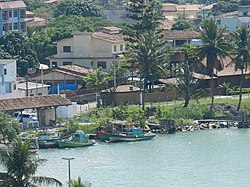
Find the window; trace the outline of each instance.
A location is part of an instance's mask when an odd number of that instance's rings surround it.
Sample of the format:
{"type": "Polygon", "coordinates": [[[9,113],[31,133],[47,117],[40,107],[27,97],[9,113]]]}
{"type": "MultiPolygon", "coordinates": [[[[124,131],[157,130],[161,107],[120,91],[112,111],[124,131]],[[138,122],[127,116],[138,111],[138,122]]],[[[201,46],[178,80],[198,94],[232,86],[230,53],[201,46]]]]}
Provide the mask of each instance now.
{"type": "Polygon", "coordinates": [[[184,40],[176,40],[176,46],[180,46],[186,43],[188,41],[184,40]]]}
{"type": "Polygon", "coordinates": [[[219,18],[217,21],[218,26],[219,25],[221,25],[221,20],[219,18]]]}
{"type": "Polygon", "coordinates": [[[93,66],[93,61],[91,61],[91,66],[93,66]]]}
{"type": "Polygon", "coordinates": [[[120,45],[120,51],[123,51],[123,45],[120,45]]]}
{"type": "Polygon", "coordinates": [[[57,62],[53,61],[52,64],[52,68],[55,67],[57,67],[57,62]]]}
{"type": "Polygon", "coordinates": [[[245,10],[243,13],[243,16],[247,16],[248,14],[247,10],[246,12],[245,10]]]}
{"type": "Polygon", "coordinates": [[[13,84],[13,90],[16,90],[17,88],[16,84],[13,84]]]}
{"type": "Polygon", "coordinates": [[[63,46],[63,52],[71,52],[71,46],[63,46]]]}
{"type": "Polygon", "coordinates": [[[21,22],[20,25],[20,29],[22,32],[26,32],[26,26],[25,22],[21,22]]]}
{"type": "Polygon", "coordinates": [[[113,50],[115,52],[117,52],[117,47],[118,46],[114,45],[113,50]]]}
{"type": "Polygon", "coordinates": [[[70,61],[65,61],[67,62],[63,62],[63,66],[68,65],[72,65],[72,62],[70,61]]]}
{"type": "Polygon", "coordinates": [[[20,12],[20,18],[25,18],[26,16],[26,10],[25,9],[21,9],[20,12]]]}
{"type": "Polygon", "coordinates": [[[12,16],[12,10],[9,10],[9,18],[12,18],[13,14],[12,16]]]}
{"type": "Polygon", "coordinates": [[[12,23],[9,23],[9,29],[7,30],[12,30],[12,23]]]}
{"type": "Polygon", "coordinates": [[[13,12],[14,17],[18,17],[18,13],[17,9],[14,9],[13,12]]]}
{"type": "Polygon", "coordinates": [[[14,26],[13,30],[18,30],[18,23],[16,22],[15,24],[14,22],[14,26]]]}
{"type": "Polygon", "coordinates": [[[97,68],[102,67],[100,68],[106,69],[106,62],[102,61],[98,61],[97,64],[97,68]]]}
{"type": "Polygon", "coordinates": [[[4,20],[8,20],[8,11],[3,11],[2,14],[2,19],[4,20]]]}
{"type": "Polygon", "coordinates": [[[4,69],[4,75],[7,75],[7,69],[4,69]]]}

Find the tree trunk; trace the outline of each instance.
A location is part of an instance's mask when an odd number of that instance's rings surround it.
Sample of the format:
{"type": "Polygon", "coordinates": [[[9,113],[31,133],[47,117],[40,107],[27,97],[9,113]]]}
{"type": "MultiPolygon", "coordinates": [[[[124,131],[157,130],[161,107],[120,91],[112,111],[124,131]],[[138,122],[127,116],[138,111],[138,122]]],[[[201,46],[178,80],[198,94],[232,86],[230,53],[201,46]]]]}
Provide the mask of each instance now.
{"type": "Polygon", "coordinates": [[[241,74],[240,87],[240,91],[239,100],[237,108],[237,111],[240,111],[241,102],[242,100],[242,96],[243,82],[244,75],[243,74],[243,67],[241,70],[241,74]]]}
{"type": "Polygon", "coordinates": [[[213,111],[214,99],[214,84],[213,73],[212,71],[211,82],[211,100],[210,111],[211,115],[213,111]]]}
{"type": "Polygon", "coordinates": [[[190,98],[189,97],[185,97],[185,100],[183,108],[184,107],[188,107],[189,102],[190,98]]]}
{"type": "Polygon", "coordinates": [[[144,81],[143,88],[142,101],[142,108],[144,111],[145,107],[145,97],[146,85],[147,81],[145,77],[144,79],[143,83],[144,81]]]}

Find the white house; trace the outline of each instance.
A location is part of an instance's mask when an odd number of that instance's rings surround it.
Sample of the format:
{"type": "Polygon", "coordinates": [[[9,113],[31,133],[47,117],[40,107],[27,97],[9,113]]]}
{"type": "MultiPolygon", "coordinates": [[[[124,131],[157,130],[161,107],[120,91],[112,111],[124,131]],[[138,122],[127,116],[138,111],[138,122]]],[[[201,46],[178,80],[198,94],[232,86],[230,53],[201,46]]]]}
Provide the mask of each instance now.
{"type": "Polygon", "coordinates": [[[4,98],[8,98],[19,97],[25,96],[25,93],[21,92],[18,92],[17,88],[16,77],[16,60],[2,59],[0,61],[0,99],[4,98]]]}
{"type": "Polygon", "coordinates": [[[73,37],[61,40],[62,41],[57,42],[57,54],[56,54],[47,58],[50,60],[50,67],[53,67],[69,65],[78,65],[84,67],[95,69],[101,67],[104,69],[110,69],[113,62],[118,60],[114,57],[121,55],[125,50],[125,42],[120,28],[114,27],[104,27],[100,32],[88,33],[79,32],[77,33],[73,33],[73,37]]]}
{"type": "Polygon", "coordinates": [[[239,26],[242,28],[250,28],[250,6],[239,6],[238,8],[238,12],[239,26]]]}

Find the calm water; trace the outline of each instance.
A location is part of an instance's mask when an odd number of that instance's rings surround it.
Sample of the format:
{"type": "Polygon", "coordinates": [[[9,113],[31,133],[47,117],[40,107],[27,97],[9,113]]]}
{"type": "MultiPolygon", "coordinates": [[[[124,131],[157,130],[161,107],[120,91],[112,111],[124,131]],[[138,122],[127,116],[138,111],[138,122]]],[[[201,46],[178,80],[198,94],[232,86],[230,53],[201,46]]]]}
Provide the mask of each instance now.
{"type": "Polygon", "coordinates": [[[216,130],[181,133],[173,135],[157,135],[154,140],[141,142],[127,143],[98,143],[92,147],[58,150],[60,149],[43,150],[39,150],[40,156],[49,159],[45,164],[39,168],[38,174],[56,177],[62,181],[66,181],[68,177],[67,161],[60,158],[74,156],[75,160],[71,161],[72,178],[76,178],[80,176],[86,181],[91,182],[93,187],[115,187],[119,186],[138,187],[163,187],[167,186],[190,187],[202,186],[225,187],[233,187],[250,186],[250,129],[245,130],[231,129],[229,130],[216,130]]]}

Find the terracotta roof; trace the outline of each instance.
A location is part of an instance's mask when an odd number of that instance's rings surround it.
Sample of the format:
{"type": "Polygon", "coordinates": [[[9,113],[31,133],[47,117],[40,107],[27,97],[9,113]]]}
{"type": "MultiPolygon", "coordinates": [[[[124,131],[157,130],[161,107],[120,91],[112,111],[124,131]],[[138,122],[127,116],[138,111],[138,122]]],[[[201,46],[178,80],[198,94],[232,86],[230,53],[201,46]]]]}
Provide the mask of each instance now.
{"type": "Polygon", "coordinates": [[[56,95],[38,96],[34,96],[17,98],[7,99],[0,99],[0,110],[4,111],[17,110],[29,109],[36,108],[50,107],[63,106],[71,105],[71,101],[65,98],[60,95],[54,94],[56,95]]]}
{"type": "Polygon", "coordinates": [[[193,39],[198,38],[199,35],[198,32],[192,31],[166,31],[162,32],[164,33],[164,38],[169,40],[178,39],[193,39]]]}
{"type": "Polygon", "coordinates": [[[90,72],[92,72],[95,70],[91,69],[88,68],[75,65],[66,65],[64,66],[60,66],[56,68],[55,69],[70,73],[78,75],[85,76],[90,72]]]}
{"type": "Polygon", "coordinates": [[[103,27],[101,28],[107,30],[112,31],[121,31],[123,29],[116,27],[112,26],[114,27],[103,27]]]}
{"type": "Polygon", "coordinates": [[[177,5],[175,4],[169,3],[164,4],[162,6],[162,10],[166,12],[173,12],[177,11],[177,5]]]}
{"type": "MultiPolygon", "coordinates": [[[[232,59],[231,57],[227,57],[223,59],[219,59],[222,61],[223,65],[223,66],[222,70],[218,71],[219,70],[214,70],[214,74],[219,77],[228,76],[232,76],[239,75],[241,74],[241,70],[235,70],[235,66],[233,62],[232,64],[232,59]]],[[[250,67],[248,67],[248,68],[244,70],[243,74],[250,74],[250,67]]],[[[203,59],[201,63],[202,63],[205,68],[206,66],[206,59],[203,59]]]]}
{"type": "Polygon", "coordinates": [[[124,39],[123,34],[119,33],[120,34],[109,34],[102,32],[96,32],[92,34],[92,37],[98,39],[105,40],[111,42],[124,42],[124,39]]]}
{"type": "Polygon", "coordinates": [[[185,5],[178,5],[177,8],[178,10],[183,11],[185,8],[185,11],[199,11],[203,6],[204,5],[196,4],[187,4],[185,5]]]}
{"type": "Polygon", "coordinates": [[[215,17],[237,17],[238,15],[238,11],[234,11],[232,12],[224,13],[217,16],[215,17]]]}
{"type": "MultiPolygon", "coordinates": [[[[131,92],[138,91],[141,89],[132,85],[121,85],[116,88],[116,93],[131,92]]],[[[106,89],[108,90],[103,90],[102,93],[109,92],[110,89],[106,89]]]]}
{"type": "Polygon", "coordinates": [[[24,2],[22,1],[9,1],[7,2],[0,2],[0,9],[9,9],[22,8],[26,8],[26,6],[24,2]]]}

